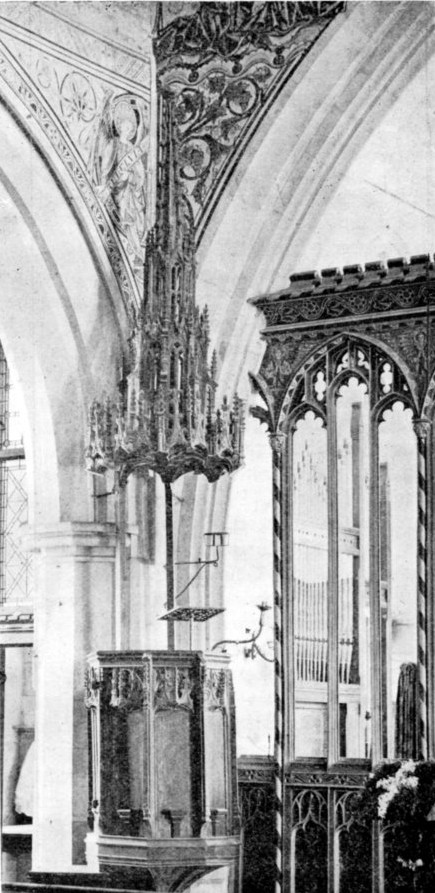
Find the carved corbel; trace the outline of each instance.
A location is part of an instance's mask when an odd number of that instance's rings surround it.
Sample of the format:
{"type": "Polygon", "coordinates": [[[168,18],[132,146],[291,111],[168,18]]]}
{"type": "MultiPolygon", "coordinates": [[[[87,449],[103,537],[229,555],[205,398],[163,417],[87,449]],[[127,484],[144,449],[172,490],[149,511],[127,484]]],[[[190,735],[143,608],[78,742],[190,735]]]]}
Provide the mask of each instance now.
{"type": "Polygon", "coordinates": [[[431,422],[425,418],[422,418],[414,420],[413,425],[416,436],[418,440],[425,444],[426,444],[428,439],[431,428],[431,422]]]}
{"type": "Polygon", "coordinates": [[[273,433],[269,434],[269,441],[272,451],[280,456],[282,455],[285,443],[285,435],[278,432],[273,433]]]}
{"type": "Polygon", "coordinates": [[[96,709],[99,703],[99,698],[102,681],[102,672],[100,668],[90,667],[85,672],[85,705],[87,709],[96,709]]]}

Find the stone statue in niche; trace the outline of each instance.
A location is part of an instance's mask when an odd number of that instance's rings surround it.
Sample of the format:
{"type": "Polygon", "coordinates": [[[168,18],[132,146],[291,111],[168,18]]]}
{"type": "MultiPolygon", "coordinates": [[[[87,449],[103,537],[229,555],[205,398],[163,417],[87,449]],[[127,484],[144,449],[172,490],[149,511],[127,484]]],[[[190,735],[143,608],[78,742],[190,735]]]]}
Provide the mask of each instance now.
{"type": "Polygon", "coordinates": [[[121,237],[135,275],[142,275],[146,232],[148,142],[149,132],[149,109],[144,100],[131,94],[123,94],[115,98],[111,96],[106,98],[100,115],[91,162],[92,174],[96,189],[121,237]]]}

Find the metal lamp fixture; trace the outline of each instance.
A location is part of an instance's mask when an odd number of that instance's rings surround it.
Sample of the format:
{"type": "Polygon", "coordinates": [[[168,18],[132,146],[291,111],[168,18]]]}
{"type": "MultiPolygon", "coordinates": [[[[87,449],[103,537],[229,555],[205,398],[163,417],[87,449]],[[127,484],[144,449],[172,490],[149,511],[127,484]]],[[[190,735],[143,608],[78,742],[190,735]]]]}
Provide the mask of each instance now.
{"type": "Polygon", "coordinates": [[[131,473],[146,469],[153,470],[169,485],[188,471],[205,475],[210,482],[217,481],[222,474],[238,469],[243,459],[244,405],[236,394],[230,403],[225,396],[217,406],[217,360],[215,351],[209,361],[209,332],[208,309],[198,310],[195,298],[195,242],[192,218],[187,212],[179,182],[179,174],[174,152],[176,134],[167,109],[168,120],[163,122],[167,138],[159,168],[159,196],[156,224],[147,235],[145,262],[144,298],[139,310],[132,311],[133,325],[129,341],[129,350],[116,399],[95,400],[90,407],[87,465],[89,471],[102,474],[107,469],[115,469],[115,488],[123,487],[131,473]]]}
{"type": "MultiPolygon", "coordinates": [[[[203,534],[205,539],[207,547],[215,547],[219,550],[219,547],[223,547],[228,545],[229,536],[227,532],[207,532],[203,534]]],[[[219,558],[216,559],[219,560],[219,558]]]]}
{"type": "MultiPolygon", "coordinates": [[[[189,649],[192,650],[193,638],[193,622],[206,622],[218,614],[222,613],[225,609],[221,607],[203,606],[180,606],[172,609],[158,619],[174,622],[178,621],[189,622],[189,649]]],[[[216,554],[211,559],[203,559],[199,558],[195,561],[176,562],[175,565],[193,566],[198,566],[197,570],[187,583],[174,599],[177,600],[187,591],[205,567],[211,565],[218,568],[220,557],[219,549],[228,545],[228,533],[220,531],[218,532],[206,532],[204,536],[207,546],[216,549],[216,554]]]]}
{"type": "MultiPolygon", "coordinates": [[[[179,169],[176,156],[177,132],[169,105],[161,110],[160,133],[162,151],[159,157],[156,222],[147,235],[143,303],[138,311],[132,309],[133,326],[118,395],[115,399],[95,400],[90,407],[88,448],[86,453],[87,469],[102,476],[108,469],[114,472],[114,493],[125,487],[129,474],[153,471],[160,476],[165,486],[167,602],[169,610],[175,606],[172,483],[186,473],[204,474],[209,482],[217,481],[223,474],[236,470],[243,462],[244,406],[236,394],[230,403],[225,396],[217,406],[217,364],[215,352],[209,362],[209,328],[207,307],[200,311],[195,303],[195,242],[193,220],[185,202],[179,180],[179,169]]],[[[209,563],[219,561],[219,547],[224,545],[225,533],[207,534],[217,549],[217,558],[209,563]]],[[[173,624],[168,625],[168,647],[174,648],[173,624]]]]}
{"type": "Polygon", "coordinates": [[[218,568],[220,557],[219,549],[225,547],[228,543],[228,532],[208,532],[203,535],[209,548],[215,548],[216,552],[215,556],[209,559],[203,559],[199,558],[195,561],[174,562],[178,566],[188,566],[197,565],[198,569],[193,576],[174,599],[177,600],[184,594],[205,567],[212,565],[218,568]]]}
{"type": "Polygon", "coordinates": [[[257,631],[252,633],[248,628],[245,633],[250,634],[247,638],[239,640],[225,639],[227,640],[221,640],[214,644],[211,650],[214,651],[220,646],[229,644],[238,645],[244,644],[250,647],[244,647],[244,656],[254,659],[257,655],[267,662],[273,663],[274,657],[269,658],[262,650],[259,645],[258,641],[262,633],[264,625],[264,615],[266,611],[270,610],[270,606],[267,603],[263,602],[257,605],[259,612],[259,623],[257,631]]]}

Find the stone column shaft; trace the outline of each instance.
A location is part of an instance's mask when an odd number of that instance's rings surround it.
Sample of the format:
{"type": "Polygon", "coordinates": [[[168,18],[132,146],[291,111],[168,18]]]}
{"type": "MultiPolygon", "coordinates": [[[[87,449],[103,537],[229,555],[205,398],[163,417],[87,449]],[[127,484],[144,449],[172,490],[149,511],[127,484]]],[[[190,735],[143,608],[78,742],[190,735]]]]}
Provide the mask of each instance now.
{"type": "Polygon", "coordinates": [[[86,655],[92,650],[113,648],[115,643],[115,532],[112,524],[62,523],[55,527],[32,532],[30,546],[36,553],[35,631],[36,751],[33,856],[33,871],[68,871],[75,865],[84,863],[84,843],[88,803],[87,724],[83,684],[86,655]]]}

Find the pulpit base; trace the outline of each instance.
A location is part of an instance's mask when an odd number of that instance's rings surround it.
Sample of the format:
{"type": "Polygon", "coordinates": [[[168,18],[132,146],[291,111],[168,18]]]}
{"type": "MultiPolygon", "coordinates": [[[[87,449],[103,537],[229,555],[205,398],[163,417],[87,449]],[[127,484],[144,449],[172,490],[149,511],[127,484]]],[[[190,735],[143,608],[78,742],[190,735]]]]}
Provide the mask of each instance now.
{"type": "Polygon", "coordinates": [[[96,872],[119,871],[120,866],[127,877],[130,870],[135,874],[139,870],[150,876],[152,886],[148,889],[156,891],[183,891],[200,878],[219,868],[229,867],[229,878],[228,893],[238,893],[240,884],[239,868],[240,852],[240,836],[200,838],[186,838],[150,839],[122,836],[104,835],[92,832],[87,835],[86,842],[88,865],[96,872]]]}

